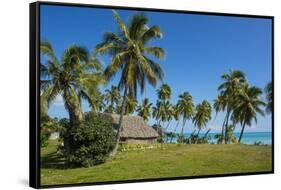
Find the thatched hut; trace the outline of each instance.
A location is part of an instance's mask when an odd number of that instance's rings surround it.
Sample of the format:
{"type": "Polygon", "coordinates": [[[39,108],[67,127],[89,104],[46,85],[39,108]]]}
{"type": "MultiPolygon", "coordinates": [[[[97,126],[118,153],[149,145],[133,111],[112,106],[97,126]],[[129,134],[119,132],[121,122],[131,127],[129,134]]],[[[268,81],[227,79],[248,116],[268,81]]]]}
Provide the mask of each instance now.
{"type": "MultiPolygon", "coordinates": [[[[120,141],[121,143],[142,144],[150,144],[155,143],[157,142],[158,134],[153,128],[148,126],[148,124],[144,121],[142,117],[138,116],[131,116],[125,115],[124,117],[123,115],[122,127],[123,131],[122,129],[120,136],[120,141]]],[[[120,116],[117,114],[107,114],[112,117],[114,125],[114,126],[117,130],[118,127],[120,116]]]]}

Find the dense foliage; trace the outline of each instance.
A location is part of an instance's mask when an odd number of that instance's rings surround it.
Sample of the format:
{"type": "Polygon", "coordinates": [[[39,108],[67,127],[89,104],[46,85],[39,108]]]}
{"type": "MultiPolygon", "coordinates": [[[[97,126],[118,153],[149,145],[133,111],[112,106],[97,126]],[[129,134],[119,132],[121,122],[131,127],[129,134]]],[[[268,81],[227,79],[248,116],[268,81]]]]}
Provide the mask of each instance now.
{"type": "Polygon", "coordinates": [[[40,128],[41,128],[40,133],[40,146],[42,147],[46,147],[48,144],[48,140],[53,132],[56,132],[58,128],[58,123],[56,119],[52,119],[47,115],[45,114],[41,114],[40,121],[41,121],[40,128]]]}
{"type": "Polygon", "coordinates": [[[80,125],[80,127],[73,128],[70,133],[66,133],[67,137],[71,142],[71,146],[69,150],[63,149],[63,152],[66,158],[67,165],[71,167],[88,167],[99,164],[105,162],[105,161],[109,154],[116,145],[116,134],[113,128],[112,122],[111,118],[105,115],[99,114],[91,113],[86,114],[85,119],[80,125]]]}

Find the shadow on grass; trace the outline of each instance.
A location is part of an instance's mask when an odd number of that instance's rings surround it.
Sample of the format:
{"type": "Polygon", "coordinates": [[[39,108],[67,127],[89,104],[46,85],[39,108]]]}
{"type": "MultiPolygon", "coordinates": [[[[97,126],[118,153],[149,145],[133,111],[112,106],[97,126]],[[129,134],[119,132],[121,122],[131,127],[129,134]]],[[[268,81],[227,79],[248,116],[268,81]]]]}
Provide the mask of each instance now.
{"type": "Polygon", "coordinates": [[[55,152],[48,154],[41,157],[41,168],[50,169],[50,168],[55,169],[65,169],[66,167],[64,159],[64,157],[55,152]]]}

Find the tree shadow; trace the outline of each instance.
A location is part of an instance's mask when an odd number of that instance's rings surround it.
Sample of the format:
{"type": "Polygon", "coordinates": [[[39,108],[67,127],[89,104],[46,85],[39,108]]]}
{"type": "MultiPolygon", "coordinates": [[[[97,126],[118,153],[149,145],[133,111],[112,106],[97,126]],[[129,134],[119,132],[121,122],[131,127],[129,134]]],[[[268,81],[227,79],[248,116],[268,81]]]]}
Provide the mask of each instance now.
{"type": "Polygon", "coordinates": [[[50,169],[50,168],[55,169],[66,169],[65,158],[61,155],[55,152],[48,154],[41,157],[41,168],[50,169]]]}

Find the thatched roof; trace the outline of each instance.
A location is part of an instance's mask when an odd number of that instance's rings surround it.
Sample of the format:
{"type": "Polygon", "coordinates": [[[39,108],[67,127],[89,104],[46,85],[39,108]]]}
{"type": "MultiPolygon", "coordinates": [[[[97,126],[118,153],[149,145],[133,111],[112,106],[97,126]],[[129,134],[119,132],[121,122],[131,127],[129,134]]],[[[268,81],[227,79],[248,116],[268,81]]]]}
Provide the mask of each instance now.
{"type": "MultiPolygon", "coordinates": [[[[158,133],[151,127],[149,127],[142,117],[138,116],[132,116],[124,115],[123,118],[122,125],[123,129],[120,135],[124,138],[154,138],[158,137],[158,133]]],[[[117,114],[106,114],[112,117],[113,121],[114,124],[117,125],[119,124],[119,120],[120,116],[117,114]]]]}

